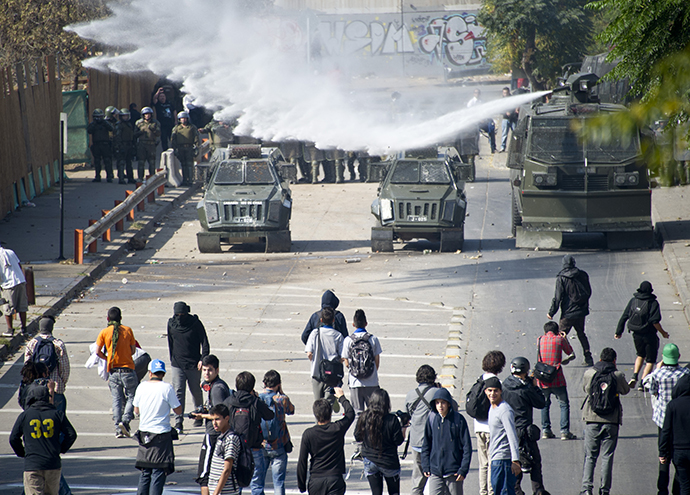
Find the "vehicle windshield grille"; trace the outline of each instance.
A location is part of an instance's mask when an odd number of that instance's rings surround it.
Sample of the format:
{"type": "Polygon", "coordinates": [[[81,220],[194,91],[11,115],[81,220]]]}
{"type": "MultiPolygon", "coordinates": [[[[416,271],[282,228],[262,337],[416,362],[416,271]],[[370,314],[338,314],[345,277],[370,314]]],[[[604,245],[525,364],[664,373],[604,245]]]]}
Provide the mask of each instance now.
{"type": "Polygon", "coordinates": [[[274,179],[269,168],[268,162],[264,161],[251,161],[246,163],[246,184],[274,184],[274,179]]]}
{"type": "Polygon", "coordinates": [[[242,183],[242,162],[225,162],[220,164],[213,183],[221,185],[238,184],[242,183]]]}
{"type": "Polygon", "coordinates": [[[435,161],[413,161],[398,161],[391,178],[391,184],[450,184],[450,177],[444,163],[435,161]]]}

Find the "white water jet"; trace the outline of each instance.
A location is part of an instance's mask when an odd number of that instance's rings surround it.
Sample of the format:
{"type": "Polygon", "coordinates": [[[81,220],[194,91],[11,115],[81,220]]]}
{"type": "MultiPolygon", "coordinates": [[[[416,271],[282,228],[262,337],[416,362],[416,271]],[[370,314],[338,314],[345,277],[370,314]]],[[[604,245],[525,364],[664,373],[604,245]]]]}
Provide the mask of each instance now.
{"type": "Polygon", "coordinates": [[[320,148],[336,147],[347,150],[365,149],[374,155],[437,143],[450,139],[466,128],[539,97],[548,92],[526,94],[496,100],[467,109],[464,102],[447,102],[443,96],[426,93],[432,99],[424,117],[413,113],[392,119],[388,97],[371,106],[371,95],[353,94],[335,70],[329,73],[317,72],[306,60],[304,45],[281,36],[280,16],[257,16],[241,12],[234,0],[134,0],[127,5],[112,4],[113,15],[107,19],[68,27],[80,36],[110,46],[125,46],[130,51],[119,55],[105,55],[87,60],[84,66],[125,72],[148,69],[155,73],[183,83],[183,90],[195,96],[195,104],[218,110],[215,117],[222,119],[239,118],[236,132],[268,140],[295,139],[314,142],[320,148]]]}

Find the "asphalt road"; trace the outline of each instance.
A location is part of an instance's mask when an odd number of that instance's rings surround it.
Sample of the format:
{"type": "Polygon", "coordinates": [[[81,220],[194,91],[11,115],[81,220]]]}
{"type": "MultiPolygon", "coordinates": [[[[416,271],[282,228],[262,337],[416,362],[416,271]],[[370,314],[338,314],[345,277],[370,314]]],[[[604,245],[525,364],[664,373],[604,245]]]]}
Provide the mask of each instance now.
{"type": "MultiPolygon", "coordinates": [[[[370,331],[382,339],[381,385],[390,392],[394,409],[403,408],[405,393],[415,386],[414,373],[422,363],[432,364],[454,388],[454,397],[460,401],[480,372],[481,357],[490,349],[502,349],[510,359],[521,354],[535,361],[534,345],[542,330],[563,252],[516,250],[510,234],[510,188],[503,155],[484,154],[478,162],[478,181],[467,185],[468,212],[463,253],[424,253],[435,246],[424,241],[397,246],[393,254],[372,254],[369,248],[370,204],[376,193],[376,184],[293,185],[292,253],[265,255],[258,246],[236,247],[221,254],[200,254],[196,249],[196,197],[168,217],[144,250],[131,254],[60,315],[55,332],[68,346],[73,371],[67,389],[68,415],[80,434],[77,443],[63,461],[64,474],[76,493],[118,493],[134,489],[139,474],[133,467],[136,448],[134,440],[116,439],[110,415],[110,393],[94,369],[84,369],[89,347],[105,324],[107,309],[115,304],[123,310],[123,323],[132,327],[144,350],[167,362],[166,323],[175,301],[185,300],[206,325],[213,353],[220,357],[223,378],[231,384],[239,371],[250,370],[260,382],[264,372],[272,368],[282,373],[284,389],[297,407],[288,424],[296,446],[304,429],[313,424],[309,366],[299,337],[310,314],[319,308],[321,292],[332,288],[341,300],[339,308],[349,321],[358,307],[367,313],[370,331]],[[457,353],[458,361],[445,357],[457,353]]],[[[689,340],[674,338],[688,326],[658,251],[615,252],[591,250],[582,245],[574,252],[579,267],[589,272],[594,290],[587,326],[596,360],[600,349],[612,345],[619,353],[618,367],[629,375],[634,357],[632,339],[626,334],[620,342],[612,338],[619,314],[641,280],[652,280],[664,314],[663,326],[681,347],[689,340]]],[[[612,484],[616,493],[646,495],[653,492],[656,479],[656,426],[652,423],[650,398],[636,391],[623,399],[624,415],[612,484]]],[[[579,360],[565,368],[571,399],[571,429],[581,438],[575,441],[541,440],[546,486],[552,493],[579,493],[582,466],[581,378],[585,368],[579,365],[582,353],[578,341],[572,341],[579,360]]],[[[0,462],[3,472],[0,491],[20,494],[22,461],[13,456],[6,439],[19,410],[15,396],[21,359],[0,377],[0,462]]],[[[177,472],[168,477],[170,492],[198,493],[194,479],[202,431],[187,424],[188,432],[176,446],[177,472]]],[[[360,479],[361,464],[356,464],[347,487],[367,493],[368,485],[360,479]]],[[[290,457],[287,490],[296,491],[296,450],[290,457]]],[[[465,485],[468,494],[477,492],[476,455],[465,485]]],[[[410,461],[403,462],[402,493],[409,492],[410,461]]],[[[552,423],[558,425],[558,405],[552,405],[552,423]]],[[[192,409],[189,393],[186,410],[192,409]]]]}

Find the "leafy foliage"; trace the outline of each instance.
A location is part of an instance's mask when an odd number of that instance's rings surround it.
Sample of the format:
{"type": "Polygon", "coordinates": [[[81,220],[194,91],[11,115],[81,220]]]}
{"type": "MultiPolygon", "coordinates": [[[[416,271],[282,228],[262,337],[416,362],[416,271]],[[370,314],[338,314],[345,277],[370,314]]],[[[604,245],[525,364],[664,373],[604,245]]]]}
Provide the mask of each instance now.
{"type": "Polygon", "coordinates": [[[80,61],[90,54],[91,45],[73,33],[64,32],[63,28],[69,24],[89,21],[107,16],[109,12],[105,4],[105,0],[2,0],[0,7],[0,66],[11,66],[16,63],[34,58],[40,58],[56,54],[60,55],[61,62],[74,71],[80,69],[80,61]]]}
{"type": "Polygon", "coordinates": [[[492,61],[500,67],[522,67],[534,89],[542,89],[549,85],[553,85],[564,64],[581,60],[593,37],[593,14],[584,8],[587,0],[485,0],[478,17],[479,22],[486,28],[492,61]]]}
{"type": "Polygon", "coordinates": [[[632,83],[632,97],[646,97],[661,81],[658,71],[651,72],[650,68],[668,56],[684,50],[690,43],[690,3],[686,0],[596,0],[588,4],[588,8],[597,11],[608,11],[614,14],[610,23],[599,36],[600,41],[612,48],[608,60],[621,60],[615,69],[606,76],[610,79],[621,79],[628,77],[632,83]]]}

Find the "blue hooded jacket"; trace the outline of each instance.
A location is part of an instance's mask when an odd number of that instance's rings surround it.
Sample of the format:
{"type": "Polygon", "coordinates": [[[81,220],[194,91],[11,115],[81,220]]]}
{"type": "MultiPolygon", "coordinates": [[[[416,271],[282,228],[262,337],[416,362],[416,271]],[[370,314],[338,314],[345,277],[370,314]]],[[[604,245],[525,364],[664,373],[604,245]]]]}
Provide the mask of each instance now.
{"type": "MultiPolygon", "coordinates": [[[[344,337],[348,337],[348,332],[347,323],[343,314],[337,310],[340,301],[332,291],[328,290],[322,295],[321,308],[329,307],[335,310],[335,316],[333,325],[333,328],[341,333],[344,337]]],[[[313,330],[320,327],[321,315],[321,311],[318,311],[312,314],[302,334],[301,339],[306,346],[310,334],[313,330]]]]}
{"type": "Polygon", "coordinates": [[[423,472],[438,476],[461,475],[465,478],[469,471],[472,452],[472,444],[468,426],[464,417],[452,408],[453,400],[449,391],[444,388],[439,388],[434,395],[432,402],[432,411],[429,415],[425,428],[421,460],[423,472]],[[444,400],[450,404],[449,412],[444,419],[436,410],[435,400],[444,400]]]}

